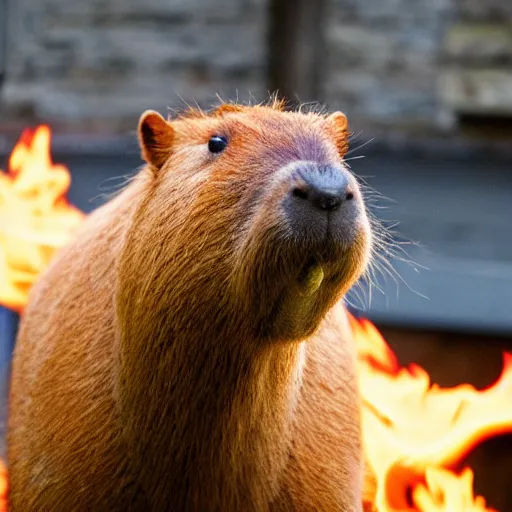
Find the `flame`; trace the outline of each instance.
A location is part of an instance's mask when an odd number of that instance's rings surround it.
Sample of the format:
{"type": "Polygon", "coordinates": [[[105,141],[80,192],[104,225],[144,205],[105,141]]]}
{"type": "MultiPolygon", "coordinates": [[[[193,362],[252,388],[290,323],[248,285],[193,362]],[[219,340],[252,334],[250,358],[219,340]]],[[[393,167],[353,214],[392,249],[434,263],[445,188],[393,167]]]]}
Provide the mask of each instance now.
{"type": "Polygon", "coordinates": [[[468,467],[459,475],[442,468],[428,468],[425,473],[425,477],[426,483],[421,483],[416,486],[412,493],[412,500],[418,510],[426,512],[455,512],[459,511],[470,512],[496,512],[486,507],[485,499],[479,496],[474,497],[472,488],[473,486],[473,473],[468,467]]]}
{"type": "Polygon", "coordinates": [[[398,364],[395,356],[375,327],[367,320],[358,320],[349,316],[358,349],[359,380],[363,399],[363,432],[368,470],[374,479],[372,492],[374,509],[380,512],[409,511],[434,512],[458,512],[489,511],[482,497],[473,497],[472,486],[473,473],[468,468],[458,476],[449,469],[462,459],[475,445],[492,436],[512,431],[512,355],[504,354],[504,369],[496,383],[485,390],[479,391],[467,384],[447,389],[431,384],[428,374],[416,364],[402,369],[398,364]]]}
{"type": "Polygon", "coordinates": [[[0,170],[0,303],[18,312],[22,310],[26,302],[29,289],[48,264],[55,251],[66,243],[72,231],[82,222],[84,214],[68,203],[65,196],[70,184],[70,174],[66,166],[53,164],[50,155],[50,129],[46,126],[40,126],[33,132],[26,129],[10,156],[7,174],[0,170]]]}
{"type": "MultiPolygon", "coordinates": [[[[417,365],[401,368],[396,357],[373,324],[367,320],[358,320],[348,315],[357,345],[360,386],[363,399],[363,430],[368,473],[365,483],[365,508],[377,512],[491,512],[484,499],[473,494],[473,472],[466,467],[459,475],[450,469],[477,444],[488,437],[512,431],[512,355],[505,354],[503,372],[497,383],[480,392],[468,384],[445,390],[430,382],[429,375],[417,365]]],[[[83,219],[84,214],[69,204],[65,197],[70,184],[70,174],[65,166],[52,164],[49,151],[50,131],[47,126],[40,126],[33,132],[25,131],[11,154],[8,174],[0,172],[0,304],[21,312],[26,303],[29,290],[58,248],[64,245],[83,219]]],[[[7,475],[5,467],[0,462],[0,512],[7,510],[7,475]]]]}
{"type": "Polygon", "coordinates": [[[8,500],[8,484],[7,469],[4,464],[0,462],[0,512],[7,512],[8,508],[7,502],[8,500]]]}

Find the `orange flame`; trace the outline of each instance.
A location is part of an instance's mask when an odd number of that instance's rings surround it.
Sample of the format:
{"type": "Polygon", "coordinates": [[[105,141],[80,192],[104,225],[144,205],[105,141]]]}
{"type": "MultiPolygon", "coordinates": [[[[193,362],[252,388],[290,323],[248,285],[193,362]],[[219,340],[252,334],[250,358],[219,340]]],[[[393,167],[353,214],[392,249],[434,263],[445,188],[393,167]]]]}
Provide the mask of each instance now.
{"type": "Polygon", "coordinates": [[[22,310],[26,302],[29,289],[48,264],[55,251],[66,243],[72,231],[82,222],[84,214],[69,204],[65,196],[70,184],[70,173],[65,166],[52,164],[50,153],[50,129],[46,126],[40,126],[33,132],[25,130],[10,156],[7,174],[0,170],[0,303],[18,312],[22,310]]]}
{"type": "MultiPolygon", "coordinates": [[[[457,474],[449,469],[478,443],[491,436],[512,431],[512,355],[505,354],[503,374],[494,385],[480,392],[468,384],[445,390],[431,384],[428,374],[416,364],[401,369],[394,354],[375,327],[367,320],[357,320],[349,315],[357,346],[360,386],[363,398],[363,429],[368,470],[365,492],[367,509],[379,512],[491,512],[483,498],[473,494],[473,472],[468,468],[457,474]]],[[[0,304],[22,312],[30,288],[47,265],[56,250],[66,243],[72,232],[82,221],[84,214],[70,205],[65,198],[70,182],[70,174],[66,167],[51,163],[49,146],[50,132],[48,127],[42,125],[33,132],[25,132],[11,155],[8,175],[0,171],[0,304]]],[[[7,472],[0,462],[0,512],[6,511],[7,472]]]]}
{"type": "Polygon", "coordinates": [[[478,443],[492,436],[512,431],[512,355],[504,354],[504,369],[498,381],[486,390],[478,391],[468,383],[447,390],[431,384],[428,374],[416,364],[401,369],[393,353],[375,327],[367,320],[359,320],[349,317],[358,349],[360,387],[363,399],[363,431],[368,469],[375,479],[374,506],[380,512],[409,511],[434,512],[482,512],[488,510],[482,497],[473,498],[472,485],[473,473],[467,469],[458,476],[447,469],[458,462],[478,443]]]}
{"type": "Polygon", "coordinates": [[[0,512],[7,512],[8,508],[8,480],[7,469],[5,465],[0,461],[0,512]]]}

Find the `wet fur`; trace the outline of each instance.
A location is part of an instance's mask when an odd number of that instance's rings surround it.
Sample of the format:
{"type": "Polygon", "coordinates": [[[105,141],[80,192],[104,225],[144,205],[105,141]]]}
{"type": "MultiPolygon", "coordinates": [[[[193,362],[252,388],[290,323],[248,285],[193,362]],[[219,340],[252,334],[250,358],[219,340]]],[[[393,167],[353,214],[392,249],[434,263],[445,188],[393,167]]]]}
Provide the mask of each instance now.
{"type": "Polygon", "coordinates": [[[274,170],[294,159],[339,160],[346,149],[348,134],[344,117],[283,112],[277,103],[269,107],[224,106],[210,114],[195,112],[171,123],[170,131],[155,118],[139,129],[143,154],[148,165],[121,194],[89,216],[73,243],[62,251],[31,293],[19,333],[13,365],[8,440],[8,458],[11,481],[10,504],[14,512],[193,510],[202,511],[332,511],[353,512],[361,510],[362,462],[359,404],[355,371],[355,351],[341,298],[366,267],[370,238],[365,225],[349,253],[329,255],[342,262],[327,268],[329,280],[315,299],[301,298],[293,284],[305,262],[295,240],[289,238],[275,207],[280,184],[270,190],[274,170]],[[226,130],[233,141],[219,160],[210,156],[205,146],[211,133],[226,130]]]}

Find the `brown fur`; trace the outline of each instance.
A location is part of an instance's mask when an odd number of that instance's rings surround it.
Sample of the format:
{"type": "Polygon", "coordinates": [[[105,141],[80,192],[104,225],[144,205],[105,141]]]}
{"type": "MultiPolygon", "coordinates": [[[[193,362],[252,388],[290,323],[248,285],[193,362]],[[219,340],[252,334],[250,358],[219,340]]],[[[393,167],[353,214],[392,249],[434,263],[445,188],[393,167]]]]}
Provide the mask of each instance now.
{"type": "Polygon", "coordinates": [[[354,361],[355,352],[341,298],[365,268],[371,236],[363,209],[352,244],[326,264],[326,281],[313,297],[303,295],[297,281],[307,250],[283,235],[283,220],[278,207],[283,187],[275,171],[294,159],[319,157],[338,162],[347,146],[346,118],[340,113],[329,116],[283,112],[278,105],[250,107],[226,105],[209,115],[198,112],[167,123],[155,113],[145,113],[138,127],[143,155],[149,164],[120,195],[90,215],[74,242],[61,252],[31,294],[18,337],[13,366],[8,439],[8,457],[11,483],[10,502],[13,512],[106,511],[361,511],[362,463],[359,408],[354,361]],[[216,133],[228,133],[229,147],[219,156],[208,154],[207,141],[216,133]]]}

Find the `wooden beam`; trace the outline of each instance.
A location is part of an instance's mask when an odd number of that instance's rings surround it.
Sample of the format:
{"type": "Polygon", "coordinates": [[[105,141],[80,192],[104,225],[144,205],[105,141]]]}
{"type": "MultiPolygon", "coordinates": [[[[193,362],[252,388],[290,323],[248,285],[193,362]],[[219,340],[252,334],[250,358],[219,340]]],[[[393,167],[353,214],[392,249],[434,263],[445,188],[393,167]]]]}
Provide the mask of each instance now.
{"type": "Polygon", "coordinates": [[[267,76],[269,92],[277,92],[282,97],[293,103],[313,101],[322,101],[322,89],[323,75],[325,68],[325,36],[324,32],[327,0],[270,0],[269,5],[267,49],[268,53],[268,65],[267,76]]]}

